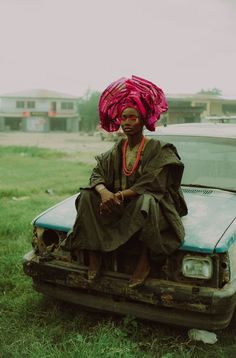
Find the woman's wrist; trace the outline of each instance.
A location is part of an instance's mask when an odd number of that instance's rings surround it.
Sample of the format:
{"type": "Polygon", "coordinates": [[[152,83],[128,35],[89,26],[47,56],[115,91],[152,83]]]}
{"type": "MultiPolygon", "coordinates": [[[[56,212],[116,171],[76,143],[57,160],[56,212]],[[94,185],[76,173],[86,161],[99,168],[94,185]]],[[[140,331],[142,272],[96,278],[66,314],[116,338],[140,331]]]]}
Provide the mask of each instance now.
{"type": "Polygon", "coordinates": [[[117,192],[119,200],[122,202],[124,201],[124,193],[121,191],[119,191],[117,192]]]}
{"type": "Polygon", "coordinates": [[[106,190],[106,188],[104,184],[99,184],[95,186],[95,190],[99,193],[104,190],[106,190]]]}
{"type": "Polygon", "coordinates": [[[131,198],[134,197],[138,195],[139,194],[134,191],[135,190],[130,189],[126,189],[122,191],[123,197],[129,199],[127,198],[131,198]]]}

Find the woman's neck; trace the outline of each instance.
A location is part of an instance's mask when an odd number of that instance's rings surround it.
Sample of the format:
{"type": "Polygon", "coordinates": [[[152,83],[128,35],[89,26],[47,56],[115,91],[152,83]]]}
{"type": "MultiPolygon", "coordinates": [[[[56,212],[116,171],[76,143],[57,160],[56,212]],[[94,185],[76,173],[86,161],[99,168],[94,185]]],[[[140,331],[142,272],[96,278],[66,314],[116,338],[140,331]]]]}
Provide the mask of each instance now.
{"type": "Polygon", "coordinates": [[[143,137],[143,133],[140,133],[134,136],[127,136],[128,142],[129,147],[132,148],[134,147],[142,141],[143,137]]]}

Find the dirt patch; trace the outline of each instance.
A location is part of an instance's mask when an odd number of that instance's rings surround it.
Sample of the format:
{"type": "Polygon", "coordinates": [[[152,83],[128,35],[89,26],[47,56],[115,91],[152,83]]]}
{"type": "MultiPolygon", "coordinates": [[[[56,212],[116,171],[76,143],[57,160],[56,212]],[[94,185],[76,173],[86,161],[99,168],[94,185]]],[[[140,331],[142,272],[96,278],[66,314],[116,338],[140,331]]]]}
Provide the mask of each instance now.
{"type": "Polygon", "coordinates": [[[114,142],[102,141],[99,135],[92,136],[86,135],[82,135],[78,133],[57,132],[43,133],[7,132],[0,132],[0,146],[20,146],[35,147],[44,148],[67,152],[68,153],[73,153],[77,156],[81,152],[85,154],[86,160],[91,157],[93,161],[94,156],[107,150],[114,144],[114,142]]]}
{"type": "Polygon", "coordinates": [[[64,151],[85,151],[89,150],[93,151],[98,152],[106,150],[110,148],[114,142],[106,142],[101,140],[100,136],[94,136],[82,135],[78,133],[63,133],[59,132],[42,133],[8,132],[2,132],[0,135],[0,146],[32,146],[36,147],[54,149],[64,151]]]}
{"type": "Polygon", "coordinates": [[[87,135],[82,135],[78,133],[57,132],[43,133],[13,132],[0,132],[0,146],[17,146],[34,147],[50,149],[60,151],[67,153],[67,158],[73,160],[85,163],[95,163],[95,156],[101,153],[107,151],[115,143],[111,141],[102,141],[100,136],[98,135],[91,136],[87,135]]]}

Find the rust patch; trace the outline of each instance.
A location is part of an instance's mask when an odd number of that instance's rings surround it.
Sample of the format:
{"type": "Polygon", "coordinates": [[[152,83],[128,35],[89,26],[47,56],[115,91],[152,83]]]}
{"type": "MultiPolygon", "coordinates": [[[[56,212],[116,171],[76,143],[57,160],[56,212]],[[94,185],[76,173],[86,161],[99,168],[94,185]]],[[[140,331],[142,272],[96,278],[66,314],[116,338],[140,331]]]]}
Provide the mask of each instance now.
{"type": "Polygon", "coordinates": [[[39,254],[41,254],[45,252],[46,250],[47,252],[47,247],[43,241],[41,235],[40,237],[35,234],[34,232],[34,235],[32,239],[32,244],[34,248],[34,250],[39,252],[39,254]]]}
{"type": "Polygon", "coordinates": [[[164,305],[172,306],[174,303],[173,296],[169,294],[163,294],[162,296],[161,294],[161,299],[164,305]]]}

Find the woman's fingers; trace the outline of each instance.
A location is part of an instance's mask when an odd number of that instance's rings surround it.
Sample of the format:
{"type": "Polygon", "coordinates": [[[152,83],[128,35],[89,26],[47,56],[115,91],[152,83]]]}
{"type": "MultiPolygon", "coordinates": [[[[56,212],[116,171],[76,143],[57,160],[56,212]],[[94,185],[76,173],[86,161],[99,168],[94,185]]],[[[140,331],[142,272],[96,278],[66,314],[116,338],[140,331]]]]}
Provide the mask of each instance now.
{"type": "Polygon", "coordinates": [[[104,214],[108,214],[112,212],[113,208],[121,203],[117,198],[113,198],[111,201],[111,199],[107,201],[103,202],[101,202],[100,207],[100,213],[104,214]]]}

